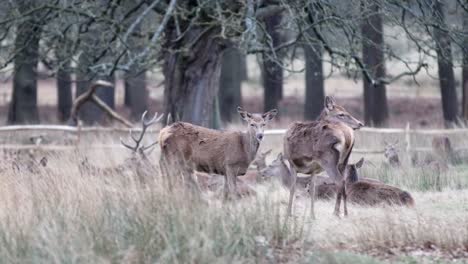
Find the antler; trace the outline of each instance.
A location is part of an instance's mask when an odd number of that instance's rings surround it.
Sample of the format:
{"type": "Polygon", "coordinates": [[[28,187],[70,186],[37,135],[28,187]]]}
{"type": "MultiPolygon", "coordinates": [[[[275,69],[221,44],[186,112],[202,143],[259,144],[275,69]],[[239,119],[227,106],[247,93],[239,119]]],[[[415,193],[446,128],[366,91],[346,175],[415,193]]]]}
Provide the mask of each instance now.
{"type": "Polygon", "coordinates": [[[123,141],[122,138],[120,140],[122,145],[127,148],[131,149],[134,153],[138,151],[143,154],[144,152],[145,151],[151,148],[156,145],[159,141],[156,141],[151,144],[147,146],[142,146],[140,147],[141,142],[148,127],[160,121],[164,115],[162,114],[158,116],[158,113],[155,113],[154,117],[152,119],[148,120],[146,119],[147,111],[145,111],[142,115],[141,120],[142,126],[142,130],[139,136],[137,137],[134,135],[133,130],[130,130],[129,133],[130,136],[135,143],[135,146],[131,146],[123,141]]]}

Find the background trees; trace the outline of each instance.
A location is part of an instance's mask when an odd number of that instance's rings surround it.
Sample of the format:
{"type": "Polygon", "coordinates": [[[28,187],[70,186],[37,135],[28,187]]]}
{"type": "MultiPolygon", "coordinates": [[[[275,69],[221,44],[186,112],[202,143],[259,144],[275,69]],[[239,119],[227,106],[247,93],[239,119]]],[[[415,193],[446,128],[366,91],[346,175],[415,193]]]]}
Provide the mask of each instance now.
{"type": "MultiPolygon", "coordinates": [[[[265,110],[279,106],[283,96],[283,76],[305,71],[304,119],[313,119],[319,114],[324,94],[325,78],[339,74],[355,80],[362,79],[364,86],[362,103],[367,125],[386,126],[388,119],[387,89],[400,78],[416,77],[434,61],[438,62],[440,86],[444,117],[448,126],[460,119],[454,68],[463,68],[462,113],[466,120],[467,38],[467,5],[462,1],[447,2],[436,0],[386,1],[357,0],[346,3],[334,0],[266,1],[251,0],[241,1],[208,1],[148,0],[126,1],[115,0],[79,1],[46,0],[42,1],[13,0],[0,3],[0,68],[5,76],[12,76],[13,88],[8,117],[10,123],[38,123],[37,94],[38,69],[57,79],[58,111],[59,120],[68,119],[74,85],[77,96],[85,90],[93,79],[125,80],[125,104],[135,119],[148,107],[147,75],[160,71],[164,78],[164,98],[159,98],[164,104],[164,112],[177,119],[207,126],[215,124],[218,109],[224,122],[232,122],[235,105],[241,104],[241,83],[245,70],[242,61],[247,54],[256,55],[262,61],[265,110]],[[387,63],[404,65],[401,69],[388,74],[386,68],[387,63]],[[398,38],[408,39],[410,53],[398,46],[398,38]],[[303,68],[295,66],[297,60],[304,61],[303,68]]],[[[90,124],[102,121],[102,113],[91,105],[86,105],[80,113],[82,119],[90,124]]],[[[115,103],[114,89],[101,89],[98,95],[113,108],[115,103]]]]}

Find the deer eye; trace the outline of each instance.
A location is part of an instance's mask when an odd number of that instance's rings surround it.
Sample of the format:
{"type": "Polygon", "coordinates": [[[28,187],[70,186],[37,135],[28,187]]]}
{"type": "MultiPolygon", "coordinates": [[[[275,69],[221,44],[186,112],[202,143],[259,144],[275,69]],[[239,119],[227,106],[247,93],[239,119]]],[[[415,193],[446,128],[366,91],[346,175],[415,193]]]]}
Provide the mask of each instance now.
{"type": "Polygon", "coordinates": [[[256,125],[254,124],[250,124],[251,127],[254,127],[256,125]]]}
{"type": "Polygon", "coordinates": [[[338,115],[340,116],[338,117],[344,117],[346,115],[342,113],[338,115]]]}

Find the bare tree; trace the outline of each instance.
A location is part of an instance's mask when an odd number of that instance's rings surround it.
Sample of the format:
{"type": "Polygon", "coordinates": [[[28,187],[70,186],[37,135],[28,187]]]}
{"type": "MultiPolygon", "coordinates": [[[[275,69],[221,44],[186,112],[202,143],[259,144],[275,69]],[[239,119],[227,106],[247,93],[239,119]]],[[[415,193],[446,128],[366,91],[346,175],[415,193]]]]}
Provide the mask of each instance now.
{"type": "MultiPolygon", "coordinates": [[[[276,52],[267,51],[263,53],[263,62],[262,73],[264,89],[264,110],[278,108],[278,102],[282,99],[283,93],[283,70],[280,64],[281,64],[279,56],[276,52]]],[[[282,16],[277,15],[276,16],[272,16],[265,19],[265,30],[267,34],[268,41],[271,42],[272,50],[274,50],[281,42],[280,25],[282,16]]]]}
{"type": "Polygon", "coordinates": [[[443,114],[446,122],[446,126],[450,127],[457,122],[458,114],[458,105],[455,87],[455,81],[453,67],[451,42],[450,37],[445,31],[439,27],[446,28],[444,9],[444,4],[438,0],[433,0],[433,13],[436,23],[434,26],[434,41],[436,46],[438,69],[442,101],[443,114]]]}
{"type": "MultiPolygon", "coordinates": [[[[323,108],[323,104],[325,97],[324,85],[323,66],[322,58],[323,54],[323,49],[320,42],[317,39],[317,35],[313,30],[309,30],[307,36],[311,39],[304,45],[305,65],[306,74],[305,72],[305,97],[304,118],[307,120],[314,120],[318,118],[323,108]]],[[[309,21],[317,21],[320,17],[320,11],[318,10],[316,5],[308,5],[308,11],[309,21]]],[[[319,30],[318,26],[314,25],[316,31],[319,30]]]]}
{"type": "MultiPolygon", "coordinates": [[[[385,68],[383,30],[383,25],[378,2],[369,2],[365,0],[361,2],[362,13],[364,18],[362,22],[361,30],[362,38],[362,59],[365,67],[374,79],[383,79],[386,77],[385,68]]],[[[364,89],[364,112],[366,125],[385,126],[388,118],[388,107],[386,93],[386,88],[384,82],[373,83],[367,78],[363,77],[364,89]]]]}
{"type": "Polygon", "coordinates": [[[463,16],[463,31],[466,32],[464,39],[462,52],[463,52],[462,78],[462,99],[463,97],[462,103],[463,119],[466,121],[464,122],[468,121],[468,14],[466,11],[463,16]]]}
{"type": "MultiPolygon", "coordinates": [[[[14,60],[13,87],[13,93],[8,116],[8,123],[35,123],[39,122],[37,103],[37,68],[39,57],[39,44],[42,28],[40,14],[36,13],[36,15],[28,16],[19,24],[17,28],[15,41],[14,60]]],[[[37,3],[24,0],[19,0],[17,3],[19,13],[25,13],[37,7],[37,3]]]]}
{"type": "Polygon", "coordinates": [[[241,106],[241,86],[243,75],[243,62],[244,64],[242,52],[235,48],[229,48],[224,51],[222,61],[219,94],[219,99],[220,103],[223,107],[220,108],[221,119],[225,122],[232,122],[235,116],[237,118],[237,106],[241,106]]]}

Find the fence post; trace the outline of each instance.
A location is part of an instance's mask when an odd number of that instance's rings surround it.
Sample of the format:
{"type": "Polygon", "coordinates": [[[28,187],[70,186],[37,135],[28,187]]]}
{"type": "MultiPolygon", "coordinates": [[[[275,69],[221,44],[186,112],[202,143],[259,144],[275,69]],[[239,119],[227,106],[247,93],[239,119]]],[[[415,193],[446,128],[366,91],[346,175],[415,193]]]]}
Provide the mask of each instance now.
{"type": "Polygon", "coordinates": [[[408,121],[405,129],[405,138],[406,150],[407,154],[409,154],[411,150],[410,128],[410,124],[408,121]]]}

